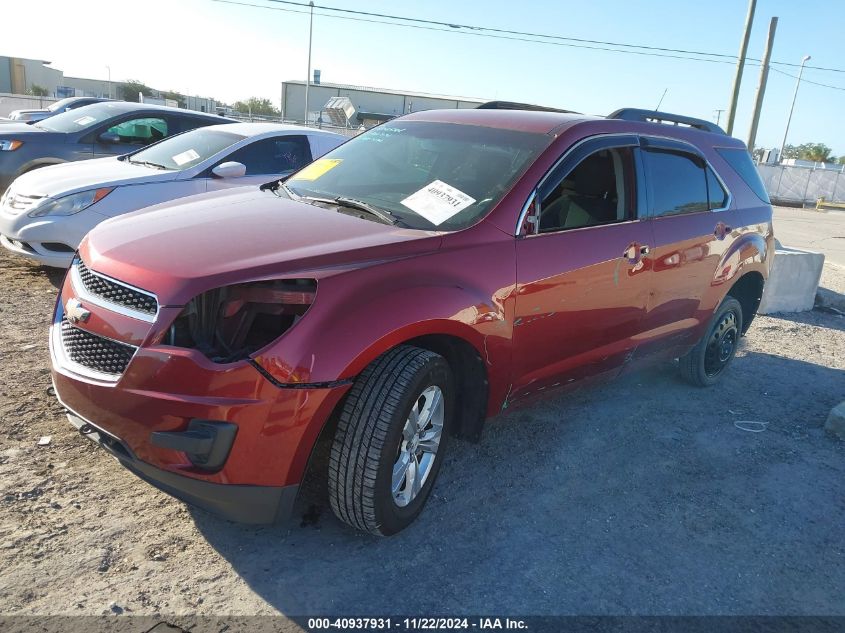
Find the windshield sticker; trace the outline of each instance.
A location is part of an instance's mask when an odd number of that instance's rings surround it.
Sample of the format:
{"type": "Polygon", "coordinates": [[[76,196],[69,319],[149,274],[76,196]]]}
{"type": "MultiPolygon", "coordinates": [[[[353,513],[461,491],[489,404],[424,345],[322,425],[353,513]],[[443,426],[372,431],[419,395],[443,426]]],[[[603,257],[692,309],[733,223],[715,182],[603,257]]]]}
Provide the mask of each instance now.
{"type": "Polygon", "coordinates": [[[436,180],[401,201],[403,205],[414,211],[437,226],[441,224],[472,204],[476,202],[476,200],[459,190],[439,180],[436,180]]]}
{"type": "Polygon", "coordinates": [[[312,181],[316,180],[341,163],[343,159],[319,159],[292,176],[290,180],[301,180],[312,181]]]}
{"type": "Polygon", "coordinates": [[[94,117],[90,116],[84,116],[80,118],[73,121],[75,122],[75,123],[81,126],[85,126],[97,120],[94,117]]]}
{"type": "Polygon", "coordinates": [[[172,156],[172,159],[177,166],[181,166],[186,163],[197,159],[201,156],[194,150],[190,149],[176,155],[172,156]]]}

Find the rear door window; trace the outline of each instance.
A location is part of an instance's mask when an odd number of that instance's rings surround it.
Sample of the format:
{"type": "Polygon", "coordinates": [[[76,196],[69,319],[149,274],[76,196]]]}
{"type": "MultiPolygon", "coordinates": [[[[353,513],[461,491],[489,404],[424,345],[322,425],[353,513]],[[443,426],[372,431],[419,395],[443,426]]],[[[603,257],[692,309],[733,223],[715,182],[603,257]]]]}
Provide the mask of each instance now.
{"type": "Polygon", "coordinates": [[[682,152],[647,149],[643,154],[650,195],[650,209],[652,217],[658,217],[706,211],[710,209],[704,160],[697,156],[682,152]]]}

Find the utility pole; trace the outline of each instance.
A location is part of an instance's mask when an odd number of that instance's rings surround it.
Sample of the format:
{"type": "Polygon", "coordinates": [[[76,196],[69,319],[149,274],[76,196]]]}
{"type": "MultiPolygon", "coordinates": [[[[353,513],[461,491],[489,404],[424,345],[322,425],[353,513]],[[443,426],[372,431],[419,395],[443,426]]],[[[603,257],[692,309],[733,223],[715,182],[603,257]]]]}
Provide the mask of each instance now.
{"type": "Polygon", "coordinates": [[[721,113],[722,113],[726,110],[722,109],[717,109],[713,111],[717,114],[716,125],[718,126],[720,122],[721,113]]]}
{"type": "Polygon", "coordinates": [[[769,69],[769,65],[778,21],[778,17],[772,17],[770,23],[767,42],[761,66],[761,71],[757,89],[750,131],[747,144],[749,152],[753,152],[763,100],[765,93],[769,69]]]}
{"type": "Polygon", "coordinates": [[[311,56],[312,46],[313,24],[313,15],[314,5],[313,1],[309,1],[310,11],[309,41],[308,54],[308,65],[305,90],[305,126],[308,122],[309,88],[310,87],[311,75],[311,56]]]}
{"type": "Polygon", "coordinates": [[[728,135],[732,135],[736,114],[736,110],[749,40],[753,24],[754,15],[756,7],[756,0],[749,0],[749,4],[743,37],[741,43],[737,61],[736,72],[733,84],[728,111],[726,127],[726,131],[728,135]]]}
{"type": "Polygon", "coordinates": [[[789,129],[802,76],[805,63],[811,59],[811,55],[805,55],[802,59],[790,109],[784,134],[778,157],[781,161],[783,154],[787,139],[789,129]]]}
{"type": "Polygon", "coordinates": [[[105,66],[108,72],[108,97],[111,98],[112,89],[111,76],[110,66],[107,65],[105,66]]]}

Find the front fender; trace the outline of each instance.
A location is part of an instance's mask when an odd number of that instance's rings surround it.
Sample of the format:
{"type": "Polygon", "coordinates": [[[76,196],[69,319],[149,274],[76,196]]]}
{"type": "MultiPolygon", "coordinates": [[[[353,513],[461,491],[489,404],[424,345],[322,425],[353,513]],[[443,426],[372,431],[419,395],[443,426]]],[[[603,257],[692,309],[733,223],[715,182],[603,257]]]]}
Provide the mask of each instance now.
{"type": "Polygon", "coordinates": [[[38,158],[28,161],[21,166],[16,173],[16,177],[37,168],[54,165],[62,164],[68,161],[52,157],[45,157],[43,158],[38,158]]]}
{"type": "MultiPolygon", "coordinates": [[[[278,344],[255,359],[273,378],[284,383],[321,383],[353,378],[380,354],[405,341],[422,336],[438,334],[460,338],[472,345],[490,368],[507,365],[510,358],[511,327],[503,301],[455,286],[412,286],[385,293],[351,305],[327,302],[314,313],[309,312],[278,344]]],[[[326,289],[318,289],[318,299],[326,289]]],[[[312,310],[319,308],[316,302],[312,310]]]]}

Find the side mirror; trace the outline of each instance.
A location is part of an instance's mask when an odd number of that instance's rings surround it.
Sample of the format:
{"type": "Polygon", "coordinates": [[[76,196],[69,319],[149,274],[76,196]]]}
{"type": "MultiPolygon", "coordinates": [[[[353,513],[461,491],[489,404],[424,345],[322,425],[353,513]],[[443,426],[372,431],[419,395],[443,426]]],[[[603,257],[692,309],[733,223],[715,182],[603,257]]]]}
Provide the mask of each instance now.
{"type": "Polygon", "coordinates": [[[236,178],[244,176],[246,173],[246,166],[241,163],[232,161],[224,162],[212,169],[212,174],[217,177],[222,178],[236,178]]]}
{"type": "Polygon", "coordinates": [[[115,144],[120,143],[120,137],[117,133],[105,132],[98,136],[98,141],[102,143],[111,144],[115,144]]]}

